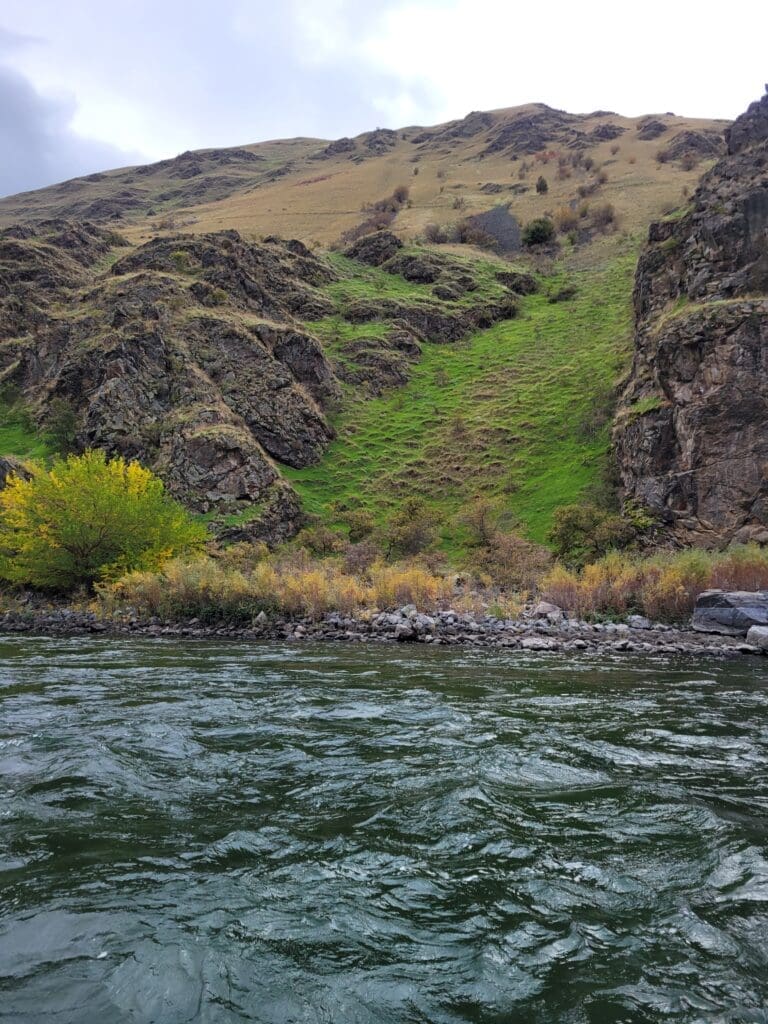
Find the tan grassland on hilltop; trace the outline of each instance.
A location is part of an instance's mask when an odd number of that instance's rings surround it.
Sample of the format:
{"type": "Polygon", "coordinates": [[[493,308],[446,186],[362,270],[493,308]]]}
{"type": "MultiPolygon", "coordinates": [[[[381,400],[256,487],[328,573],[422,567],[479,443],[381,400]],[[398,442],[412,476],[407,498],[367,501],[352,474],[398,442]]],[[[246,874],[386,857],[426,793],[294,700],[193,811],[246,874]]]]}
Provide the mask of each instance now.
{"type": "Polygon", "coordinates": [[[419,236],[428,223],[446,224],[508,202],[520,223],[579,203],[579,189],[601,174],[604,180],[588,201],[613,203],[622,229],[635,233],[692,189],[705,166],[713,159],[725,122],[662,114],[632,119],[605,112],[573,116],[535,104],[478,114],[427,130],[419,127],[365,133],[325,155],[326,141],[306,138],[268,142],[235,149],[199,151],[143,168],[131,168],[94,175],[0,201],[0,225],[41,216],[79,216],[112,221],[132,242],[141,242],[166,230],[209,231],[233,228],[254,236],[276,234],[326,246],[362,220],[361,209],[405,184],[411,200],[397,215],[396,231],[407,239],[419,236]],[[658,155],[670,147],[685,147],[686,138],[693,143],[692,156],[659,161],[658,155]],[[534,186],[540,173],[547,179],[548,191],[540,196],[534,186]],[[656,137],[642,138],[642,128],[650,121],[656,124],[656,137]],[[507,132],[511,142],[494,150],[494,141],[507,132]],[[587,165],[571,166],[575,154],[581,154],[587,165]]]}

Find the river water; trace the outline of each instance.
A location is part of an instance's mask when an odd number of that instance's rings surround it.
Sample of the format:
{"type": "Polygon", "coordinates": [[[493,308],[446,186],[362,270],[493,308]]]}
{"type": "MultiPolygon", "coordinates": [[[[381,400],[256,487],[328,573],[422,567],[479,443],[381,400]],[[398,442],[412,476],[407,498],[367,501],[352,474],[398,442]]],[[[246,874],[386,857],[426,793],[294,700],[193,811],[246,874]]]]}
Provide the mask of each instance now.
{"type": "Polygon", "coordinates": [[[351,1024],[426,1022],[645,1024],[649,1022],[767,1022],[768,1012],[768,663],[755,658],[732,661],[569,659],[552,655],[355,645],[270,645],[142,640],[0,639],[0,1021],[29,1024],[175,1024],[186,1021],[351,1024]]]}

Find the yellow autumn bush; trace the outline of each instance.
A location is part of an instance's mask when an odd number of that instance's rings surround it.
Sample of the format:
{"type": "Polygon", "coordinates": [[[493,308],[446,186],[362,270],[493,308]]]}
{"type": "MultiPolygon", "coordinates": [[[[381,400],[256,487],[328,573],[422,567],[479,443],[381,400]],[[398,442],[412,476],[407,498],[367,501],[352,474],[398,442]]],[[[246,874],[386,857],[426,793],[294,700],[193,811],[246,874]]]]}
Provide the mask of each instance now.
{"type": "Polygon", "coordinates": [[[166,494],[162,481],[140,464],[119,458],[108,459],[102,451],[90,451],[54,461],[49,469],[33,465],[29,480],[15,474],[0,493],[0,578],[16,584],[64,591],[105,578],[113,578],[133,569],[155,569],[176,554],[201,546],[207,532],[176,502],[166,494]]]}

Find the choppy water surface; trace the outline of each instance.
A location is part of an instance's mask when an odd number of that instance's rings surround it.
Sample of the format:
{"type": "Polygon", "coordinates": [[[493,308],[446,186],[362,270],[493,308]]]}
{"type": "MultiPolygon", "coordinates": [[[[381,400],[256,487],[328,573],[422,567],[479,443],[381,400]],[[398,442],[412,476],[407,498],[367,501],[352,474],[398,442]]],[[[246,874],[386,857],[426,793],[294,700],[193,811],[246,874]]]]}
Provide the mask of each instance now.
{"type": "Polygon", "coordinates": [[[0,1021],[66,1024],[142,1022],[526,1022],[768,1022],[768,673],[765,662],[567,661],[560,657],[402,648],[12,639],[0,642],[0,1021]]]}

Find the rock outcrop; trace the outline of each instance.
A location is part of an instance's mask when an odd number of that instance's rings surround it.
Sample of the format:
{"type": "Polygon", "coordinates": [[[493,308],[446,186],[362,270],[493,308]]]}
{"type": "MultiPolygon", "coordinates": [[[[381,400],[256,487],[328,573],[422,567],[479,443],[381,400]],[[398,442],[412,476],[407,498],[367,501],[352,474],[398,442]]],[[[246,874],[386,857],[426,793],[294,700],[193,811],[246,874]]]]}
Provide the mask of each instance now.
{"type": "Polygon", "coordinates": [[[487,328],[500,321],[515,318],[518,307],[517,297],[511,293],[498,300],[488,301],[464,308],[449,308],[441,304],[423,301],[419,303],[405,304],[388,297],[377,301],[361,300],[349,304],[344,317],[353,324],[361,324],[379,321],[391,322],[399,326],[405,326],[421,341],[431,341],[435,343],[448,343],[457,341],[476,330],[487,328]]]}
{"type": "Polygon", "coordinates": [[[654,512],[680,542],[719,545],[734,540],[768,543],[768,94],[750,108],[726,133],[727,153],[702,180],[688,207],[651,226],[648,244],[639,261],[634,292],[636,327],[635,354],[630,377],[620,400],[614,438],[620,473],[627,496],[654,512]]]}
{"type": "Polygon", "coordinates": [[[345,252],[346,256],[368,265],[377,267],[395,256],[403,246],[401,239],[389,231],[383,230],[364,235],[349,246],[345,252]]]}
{"type": "Polygon", "coordinates": [[[158,238],[124,255],[122,238],[97,226],[52,221],[33,229],[24,226],[0,234],[0,381],[18,388],[44,428],[55,398],[74,414],[76,448],[97,447],[140,460],[161,474],[171,491],[192,508],[218,517],[232,535],[281,539],[295,529],[300,517],[299,505],[275,463],[299,467],[316,462],[334,434],[324,411],[339,396],[339,386],[319,343],[298,321],[323,317],[331,307],[316,287],[333,279],[333,270],[298,242],[248,243],[236,232],[158,238]]]}
{"type": "Polygon", "coordinates": [[[740,591],[726,592],[716,589],[703,592],[697,600],[692,619],[693,630],[736,636],[745,636],[753,627],[763,628],[768,626],[768,591],[740,591]]]}
{"type": "Polygon", "coordinates": [[[26,480],[31,479],[31,474],[22,461],[11,456],[0,456],[0,489],[4,489],[10,478],[17,477],[26,480]]]}

